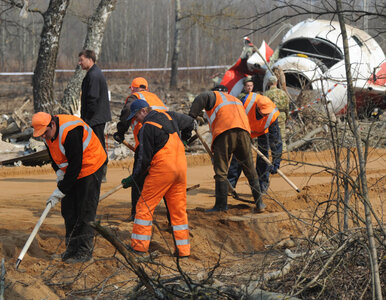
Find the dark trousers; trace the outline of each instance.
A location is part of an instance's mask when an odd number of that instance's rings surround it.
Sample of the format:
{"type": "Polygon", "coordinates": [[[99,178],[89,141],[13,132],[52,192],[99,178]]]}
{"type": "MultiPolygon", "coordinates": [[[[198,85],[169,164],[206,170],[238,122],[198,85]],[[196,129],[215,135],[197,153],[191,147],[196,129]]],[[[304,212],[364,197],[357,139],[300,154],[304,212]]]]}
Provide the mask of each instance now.
{"type": "Polygon", "coordinates": [[[106,152],[105,134],[104,136],[105,123],[104,123],[93,126],[92,128],[96,136],[97,136],[101,143],[103,148],[106,152]]]}
{"type": "Polygon", "coordinates": [[[65,222],[66,234],[66,247],[68,252],[83,255],[91,255],[93,250],[93,244],[94,230],[88,223],[95,220],[99,199],[103,168],[103,165],[95,173],[77,180],[71,192],[64,197],[61,202],[61,212],[65,222]]]}
{"type": "Polygon", "coordinates": [[[232,156],[240,162],[241,167],[249,181],[252,181],[258,177],[253,163],[253,159],[251,151],[251,139],[249,133],[246,131],[238,128],[234,128],[226,131],[218,136],[215,140],[213,144],[215,180],[218,181],[226,181],[227,178],[229,162],[232,156]]]}
{"type": "Polygon", "coordinates": [[[107,169],[108,158],[108,154],[106,148],[105,138],[104,131],[106,122],[101,124],[98,124],[92,127],[93,130],[96,136],[97,136],[101,143],[103,148],[105,151],[107,155],[107,158],[105,163],[103,167],[103,173],[102,177],[105,181],[106,177],[107,169]]]}
{"type": "MultiPolygon", "coordinates": [[[[260,136],[257,138],[258,146],[259,151],[269,159],[269,149],[271,149],[273,165],[278,168],[280,167],[281,158],[282,152],[283,147],[281,138],[280,129],[278,125],[278,119],[270,125],[268,133],[260,136]]],[[[268,188],[269,184],[269,180],[270,170],[269,165],[261,158],[257,157],[256,162],[256,170],[259,177],[260,191],[265,192],[268,188]]],[[[241,174],[242,168],[238,163],[234,156],[230,165],[227,178],[234,188],[241,174]]]]}

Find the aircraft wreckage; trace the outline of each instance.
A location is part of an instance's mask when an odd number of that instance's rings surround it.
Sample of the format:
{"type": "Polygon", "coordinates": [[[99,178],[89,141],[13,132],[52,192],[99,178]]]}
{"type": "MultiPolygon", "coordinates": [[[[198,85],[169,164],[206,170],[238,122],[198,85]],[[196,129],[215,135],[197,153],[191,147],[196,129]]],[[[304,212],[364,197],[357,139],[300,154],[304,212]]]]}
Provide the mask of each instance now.
{"type": "MultiPolygon", "coordinates": [[[[232,95],[237,96],[242,90],[244,77],[252,75],[257,91],[264,91],[267,87],[267,83],[273,69],[278,66],[283,70],[288,91],[295,103],[300,91],[309,90],[314,91],[315,98],[302,107],[298,107],[291,112],[295,112],[318,102],[324,98],[335,114],[344,113],[347,106],[347,84],[343,50],[343,42],[339,23],[332,21],[307,19],[294,26],[284,35],[278,48],[274,52],[264,41],[258,50],[248,38],[244,38],[245,44],[242,54],[235,64],[226,72],[220,84],[226,85],[232,95]]],[[[354,27],[346,25],[351,63],[351,70],[356,98],[357,110],[367,115],[376,108],[381,109],[386,109],[386,65],[385,54],[377,42],[367,33],[354,27]]]]}

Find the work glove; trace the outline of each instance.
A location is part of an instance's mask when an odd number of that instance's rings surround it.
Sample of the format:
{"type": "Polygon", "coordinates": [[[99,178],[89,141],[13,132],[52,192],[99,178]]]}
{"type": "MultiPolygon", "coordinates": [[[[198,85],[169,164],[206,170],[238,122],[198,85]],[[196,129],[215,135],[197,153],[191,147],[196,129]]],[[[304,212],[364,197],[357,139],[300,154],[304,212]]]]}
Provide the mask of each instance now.
{"type": "Polygon", "coordinates": [[[60,169],[59,168],[56,172],[56,177],[57,175],[56,181],[57,183],[62,180],[63,180],[65,173],[60,169]]]}
{"type": "Polygon", "coordinates": [[[119,133],[120,132],[115,132],[113,135],[113,137],[115,140],[116,141],[120,144],[123,143],[123,142],[125,138],[123,137],[125,136],[119,133]]]}
{"type": "Polygon", "coordinates": [[[196,120],[199,126],[200,125],[204,125],[205,123],[205,121],[203,117],[199,116],[198,117],[197,115],[196,120]]]}
{"type": "Polygon", "coordinates": [[[276,165],[272,165],[270,169],[270,173],[273,174],[277,174],[279,168],[280,167],[276,165]]]}
{"type": "Polygon", "coordinates": [[[198,129],[199,126],[197,120],[194,120],[193,123],[193,131],[198,129]]]}
{"type": "Polygon", "coordinates": [[[134,182],[134,181],[131,175],[126,178],[122,179],[121,183],[124,189],[126,189],[133,186],[134,182]]]}
{"type": "Polygon", "coordinates": [[[57,187],[51,195],[46,202],[46,206],[47,205],[50,203],[52,208],[59,202],[64,198],[65,194],[63,194],[57,187]]]}

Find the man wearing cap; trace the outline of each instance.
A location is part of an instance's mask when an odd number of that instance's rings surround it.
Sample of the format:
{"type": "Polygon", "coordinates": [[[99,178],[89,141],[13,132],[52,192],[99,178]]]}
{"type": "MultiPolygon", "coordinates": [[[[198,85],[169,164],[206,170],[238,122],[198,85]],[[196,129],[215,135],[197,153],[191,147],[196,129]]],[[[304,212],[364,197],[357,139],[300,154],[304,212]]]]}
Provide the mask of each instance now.
{"type": "Polygon", "coordinates": [[[96,212],[99,199],[100,189],[103,172],[103,166],[107,159],[107,155],[98,138],[89,125],[79,118],[71,115],[58,115],[52,116],[44,112],[38,112],[32,116],[32,125],[34,129],[33,136],[43,138],[51,158],[53,167],[57,175],[57,187],[47,201],[47,205],[55,206],[61,200],[61,212],[65,222],[66,236],[66,250],[62,255],[62,260],[69,263],[84,262],[92,258],[94,231],[88,223],[95,220],[96,212]]]}
{"type": "Polygon", "coordinates": [[[272,100],[276,105],[280,112],[280,114],[278,118],[278,122],[281,134],[283,145],[283,150],[286,151],[286,121],[289,117],[289,98],[287,94],[282,90],[277,87],[278,80],[276,76],[271,76],[268,81],[269,90],[268,90],[263,94],[272,100]]]}
{"type": "Polygon", "coordinates": [[[131,238],[131,249],[140,252],[148,252],[151,236],[154,210],[164,196],[170,215],[177,255],[181,257],[190,256],[189,232],[186,208],[186,187],[187,165],[184,146],[179,136],[179,127],[168,112],[160,112],[153,110],[146,101],[138,99],[131,104],[128,118],[129,122],[134,118],[143,125],[140,130],[138,136],[139,141],[137,159],[131,176],[122,180],[122,184],[124,188],[137,185],[145,177],[141,196],[138,201],[131,238]]]}
{"type": "MultiPolygon", "coordinates": [[[[153,110],[160,111],[167,111],[167,108],[157,95],[148,91],[148,83],[146,79],[142,77],[135,77],[131,83],[130,87],[131,91],[131,95],[126,98],[125,103],[120,115],[120,119],[117,125],[117,132],[114,133],[114,138],[118,143],[122,143],[124,140],[124,136],[130,126],[132,127],[135,143],[135,148],[136,150],[139,144],[138,137],[139,130],[143,125],[134,118],[128,121],[128,117],[130,114],[130,106],[135,100],[140,99],[146,101],[153,110]]],[[[131,191],[131,198],[132,204],[130,221],[134,220],[136,205],[142,189],[143,182],[138,181],[136,186],[133,187],[131,191]]],[[[135,152],[134,169],[137,161],[137,151],[135,152]]]]}
{"type": "MultiPolygon", "coordinates": [[[[275,104],[267,97],[254,93],[250,93],[241,100],[248,116],[249,123],[251,127],[251,137],[257,139],[259,149],[267,158],[269,148],[271,149],[273,158],[272,167],[271,167],[261,158],[257,157],[256,164],[256,168],[259,178],[260,191],[264,194],[267,190],[269,185],[269,177],[270,173],[275,174],[280,166],[282,151],[282,143],[277,119],[279,115],[279,112],[275,104]]],[[[233,187],[235,187],[242,170],[242,169],[236,159],[232,159],[227,178],[229,180],[233,187]]]]}
{"type": "Polygon", "coordinates": [[[265,206],[261,199],[258,180],[256,170],[253,165],[253,159],[251,151],[251,147],[250,126],[243,106],[240,100],[233,96],[229,95],[226,87],[221,85],[216,87],[211,91],[202,93],[195,98],[190,109],[189,116],[195,118],[205,109],[212,135],[213,164],[215,175],[215,189],[216,201],[214,207],[206,212],[213,212],[224,211],[228,209],[227,204],[228,184],[227,177],[229,161],[232,155],[239,161],[245,174],[248,179],[256,205],[256,212],[262,212],[265,206]]]}
{"type": "MultiPolygon", "coordinates": [[[[105,78],[99,67],[95,64],[96,60],[96,56],[94,50],[82,50],[79,54],[79,62],[78,62],[82,69],[88,71],[82,82],[81,107],[81,117],[93,130],[99,139],[104,149],[106,150],[104,132],[106,123],[111,121],[111,116],[107,83],[105,78]]],[[[107,160],[104,168],[103,181],[106,182],[107,160]]]]}

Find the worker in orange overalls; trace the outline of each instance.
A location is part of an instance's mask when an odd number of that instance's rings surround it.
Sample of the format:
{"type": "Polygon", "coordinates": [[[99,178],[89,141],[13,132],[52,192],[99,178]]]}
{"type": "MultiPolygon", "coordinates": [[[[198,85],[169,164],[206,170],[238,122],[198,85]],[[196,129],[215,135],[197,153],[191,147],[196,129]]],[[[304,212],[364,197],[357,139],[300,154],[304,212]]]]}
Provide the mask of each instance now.
{"type": "MultiPolygon", "coordinates": [[[[282,151],[282,143],[279,125],[278,124],[278,117],[280,113],[275,104],[267,97],[256,93],[251,92],[241,99],[247,114],[251,128],[251,138],[257,138],[259,151],[268,158],[269,156],[269,149],[271,149],[273,158],[272,167],[271,167],[261,158],[257,157],[256,162],[256,169],[259,176],[260,193],[265,193],[269,186],[269,177],[271,173],[276,174],[280,166],[282,151]]],[[[235,187],[242,170],[236,159],[232,159],[227,178],[234,188],[235,187]]]]}
{"type": "Polygon", "coordinates": [[[228,94],[228,89],[224,86],[220,85],[215,87],[212,91],[202,93],[195,98],[190,109],[189,115],[194,118],[198,117],[204,108],[209,122],[212,138],[213,164],[215,175],[215,189],[216,201],[214,207],[206,211],[209,212],[227,211],[228,182],[227,177],[229,162],[232,155],[240,162],[248,180],[256,205],[255,212],[263,212],[265,207],[259,189],[259,184],[256,170],[253,165],[253,159],[251,151],[251,145],[250,128],[247,115],[241,101],[235,97],[228,94]]]}
{"type": "MultiPolygon", "coordinates": [[[[139,143],[138,140],[138,132],[143,125],[134,118],[128,121],[128,117],[130,114],[130,106],[135,100],[140,99],[146,101],[153,110],[162,111],[167,111],[167,107],[157,95],[148,91],[148,83],[146,79],[142,77],[135,77],[131,83],[130,87],[131,91],[131,95],[126,98],[125,103],[121,111],[120,120],[117,124],[117,132],[113,136],[118,143],[122,143],[124,140],[124,136],[130,126],[132,128],[135,142],[135,149],[137,149],[139,143]]],[[[144,177],[141,183],[138,177],[137,186],[132,187],[131,194],[131,200],[132,204],[131,211],[131,215],[128,220],[130,221],[134,220],[136,205],[137,202],[141,193],[144,177]]],[[[137,151],[135,152],[134,169],[137,161],[137,151]]]]}
{"type": "Polygon", "coordinates": [[[52,116],[44,112],[38,112],[32,116],[32,125],[34,129],[33,137],[43,137],[52,161],[52,166],[56,172],[57,178],[57,187],[47,201],[52,207],[61,201],[61,212],[65,222],[66,236],[66,250],[62,255],[62,260],[68,263],[84,262],[89,261],[92,257],[94,231],[88,223],[95,220],[99,197],[104,165],[108,157],[100,141],[89,125],[79,118],[71,115],[58,115],[52,116]]]}
{"type": "Polygon", "coordinates": [[[124,188],[136,185],[139,180],[146,174],[141,196],[138,200],[131,239],[131,247],[134,251],[143,252],[148,251],[151,238],[153,214],[156,207],[164,196],[169,210],[176,250],[176,254],[180,257],[186,257],[190,255],[189,231],[186,207],[186,187],[187,165],[184,146],[178,134],[179,130],[178,126],[167,112],[160,112],[153,110],[146,101],[140,99],[133,102],[130,107],[131,112],[128,118],[130,121],[134,118],[143,125],[138,134],[138,148],[137,163],[134,168],[132,175],[122,180],[122,184],[124,188]]]}

